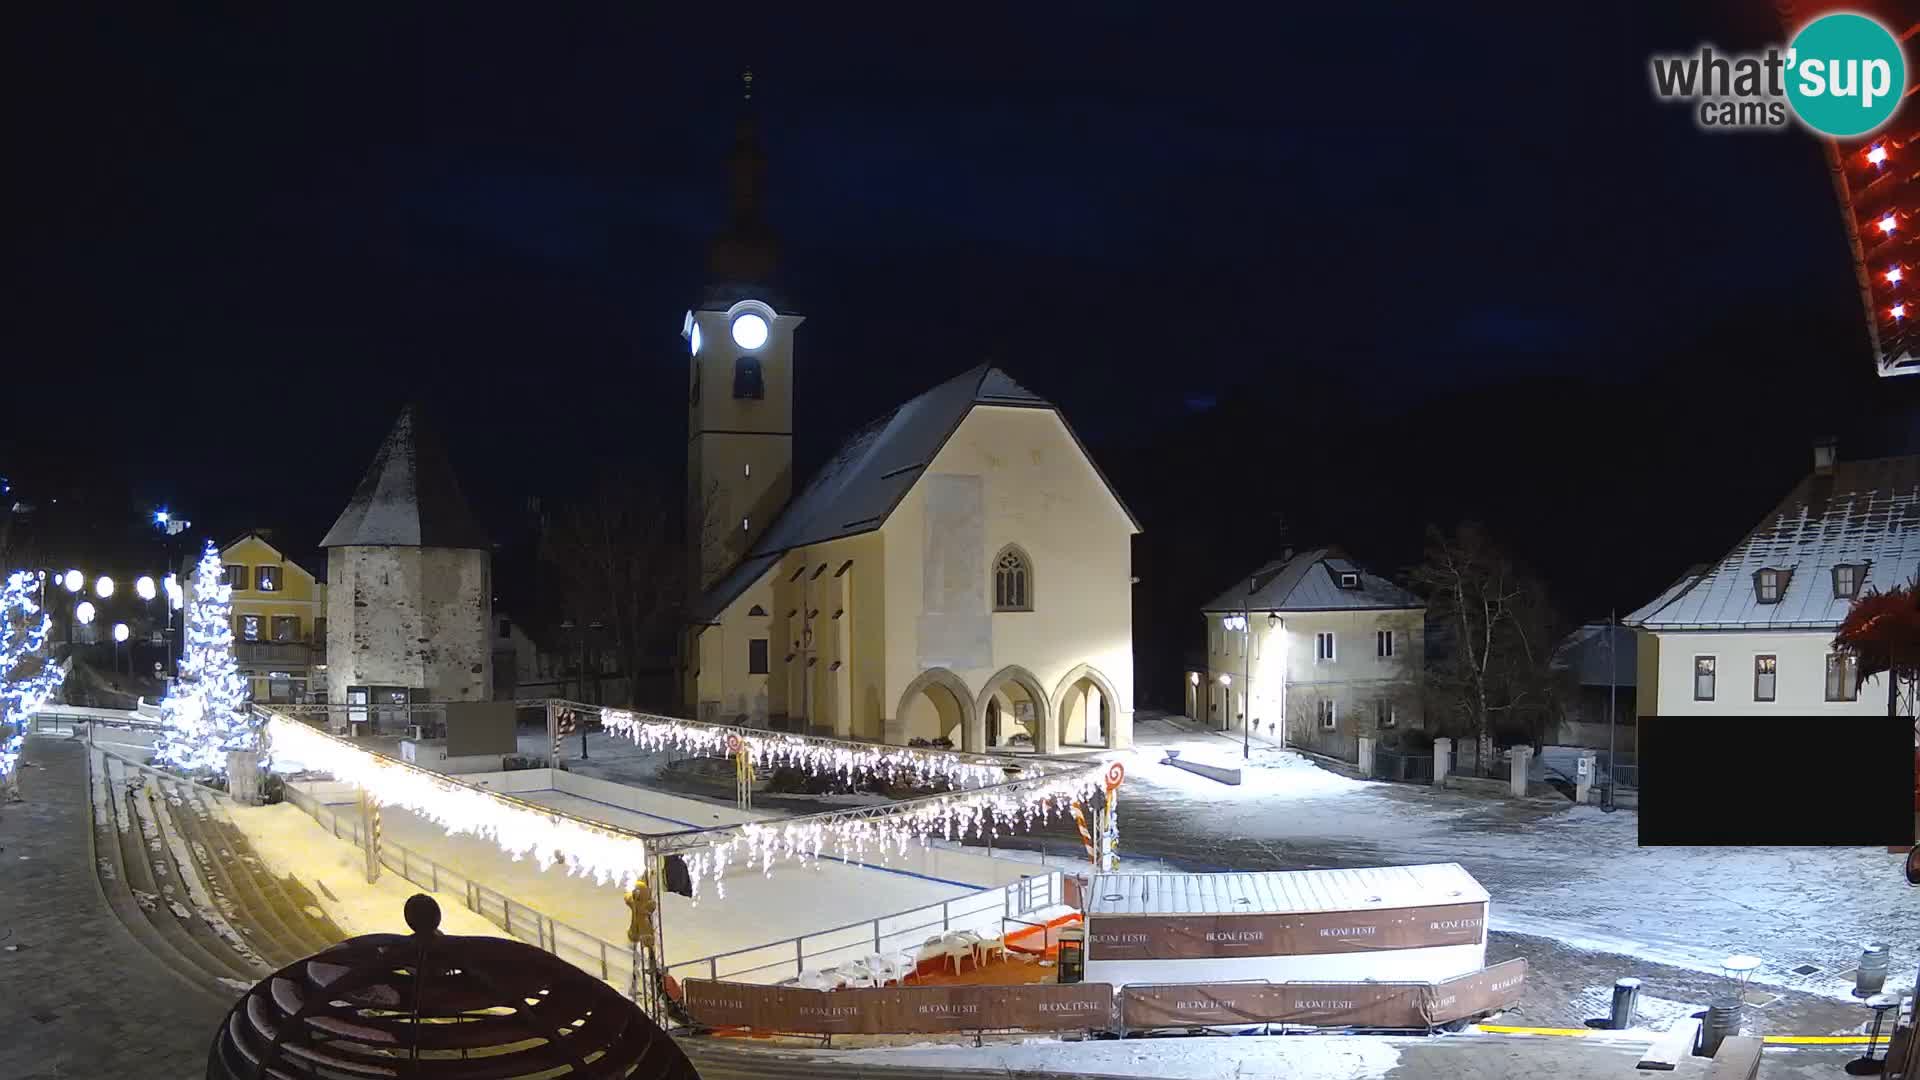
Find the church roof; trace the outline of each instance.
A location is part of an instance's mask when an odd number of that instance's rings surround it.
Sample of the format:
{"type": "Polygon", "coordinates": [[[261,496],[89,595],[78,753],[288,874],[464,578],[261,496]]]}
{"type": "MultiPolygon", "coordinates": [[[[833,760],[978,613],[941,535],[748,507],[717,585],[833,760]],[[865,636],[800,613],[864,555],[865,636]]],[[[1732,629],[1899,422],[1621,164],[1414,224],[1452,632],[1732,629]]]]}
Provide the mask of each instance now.
{"type": "Polygon", "coordinates": [[[443,443],[416,405],[408,405],[397,420],[347,507],[320,543],[323,548],[350,546],[405,546],[486,549],[491,546],[462,495],[443,443]]]}
{"type": "MultiPolygon", "coordinates": [[[[878,530],[975,405],[1058,409],[999,369],[983,363],[917,396],[853,435],[788,504],[744,559],[704,594],[693,613],[695,621],[711,622],[788,550],[878,530]]],[[[1094,469],[1137,531],[1139,523],[1095,464],[1094,469]]],[[[1085,448],[1069,424],[1065,426],[1084,454],[1085,448]]]]}

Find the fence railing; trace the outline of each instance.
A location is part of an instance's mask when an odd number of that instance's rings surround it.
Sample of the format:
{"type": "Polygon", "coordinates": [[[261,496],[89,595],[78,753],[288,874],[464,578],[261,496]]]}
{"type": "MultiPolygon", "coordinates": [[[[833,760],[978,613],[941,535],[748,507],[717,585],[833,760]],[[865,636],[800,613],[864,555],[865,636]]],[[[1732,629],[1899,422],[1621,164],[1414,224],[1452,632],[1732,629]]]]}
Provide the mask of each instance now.
{"type": "Polygon", "coordinates": [[[1374,778],[1382,780],[1429,784],[1433,783],[1435,758],[1433,754],[1412,754],[1376,747],[1374,751],[1374,778]]]}
{"type": "Polygon", "coordinates": [[[1293,748],[1333,758],[1352,764],[1359,764],[1358,734],[1327,729],[1298,723],[1289,730],[1288,745],[1293,748]]]}
{"type": "Polygon", "coordinates": [[[940,903],[764,944],[668,965],[668,973],[677,979],[698,978],[756,983],[780,983],[811,970],[824,970],[871,955],[914,948],[933,936],[955,929],[972,929],[996,924],[1065,901],[1060,871],[1023,877],[1020,881],[940,903]]]}
{"type": "MultiPolygon", "coordinates": [[[[511,936],[550,953],[606,981],[625,993],[632,987],[633,963],[629,946],[610,943],[519,902],[493,888],[383,837],[379,845],[382,865],[424,889],[461,895],[467,908],[506,931],[511,936]]],[[[341,814],[291,783],[285,789],[286,799],[340,839],[365,848],[358,814],[341,814]]],[[[640,1004],[647,1005],[652,980],[642,961],[640,1004]]]]}
{"type": "Polygon", "coordinates": [[[1481,755],[1479,742],[1471,738],[1462,738],[1455,741],[1449,772],[1454,775],[1496,779],[1507,779],[1511,772],[1511,750],[1505,747],[1494,747],[1489,754],[1481,755]]]}

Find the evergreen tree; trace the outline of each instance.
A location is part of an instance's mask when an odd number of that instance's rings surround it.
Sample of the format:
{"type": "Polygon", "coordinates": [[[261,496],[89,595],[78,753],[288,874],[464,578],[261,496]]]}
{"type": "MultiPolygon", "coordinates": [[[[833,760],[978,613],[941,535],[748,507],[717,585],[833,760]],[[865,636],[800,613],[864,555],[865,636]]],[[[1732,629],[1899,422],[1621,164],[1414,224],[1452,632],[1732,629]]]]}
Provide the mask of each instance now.
{"type": "Polygon", "coordinates": [[[43,589],[42,572],[14,571],[0,588],[0,789],[10,786],[24,735],[26,717],[58,688],[65,669],[51,662],[47,650],[52,620],[36,599],[43,589]]]}
{"type": "Polygon", "coordinates": [[[158,761],[186,771],[224,771],[227,751],[259,749],[259,734],[248,710],[249,680],[239,673],[233,649],[231,586],[223,582],[219,551],[208,541],[194,575],[192,601],[186,613],[184,647],[179,679],[161,704],[165,730],[154,754],[158,761]]]}

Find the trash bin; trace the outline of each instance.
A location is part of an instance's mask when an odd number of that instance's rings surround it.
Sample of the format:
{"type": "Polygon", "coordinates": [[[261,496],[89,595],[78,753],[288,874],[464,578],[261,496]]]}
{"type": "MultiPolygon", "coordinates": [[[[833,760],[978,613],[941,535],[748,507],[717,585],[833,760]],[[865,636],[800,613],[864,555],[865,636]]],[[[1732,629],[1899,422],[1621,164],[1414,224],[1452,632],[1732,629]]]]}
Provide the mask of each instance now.
{"type": "Polygon", "coordinates": [[[1856,986],[1853,992],[1856,997],[1869,998],[1882,992],[1888,972],[1889,965],[1888,946],[1881,943],[1873,943],[1864,947],[1856,973],[1856,986]]]}
{"type": "Polygon", "coordinates": [[[1060,932],[1058,944],[1058,980],[1060,984],[1079,983],[1084,980],[1085,948],[1085,931],[1080,929],[1067,929],[1060,932]]]}

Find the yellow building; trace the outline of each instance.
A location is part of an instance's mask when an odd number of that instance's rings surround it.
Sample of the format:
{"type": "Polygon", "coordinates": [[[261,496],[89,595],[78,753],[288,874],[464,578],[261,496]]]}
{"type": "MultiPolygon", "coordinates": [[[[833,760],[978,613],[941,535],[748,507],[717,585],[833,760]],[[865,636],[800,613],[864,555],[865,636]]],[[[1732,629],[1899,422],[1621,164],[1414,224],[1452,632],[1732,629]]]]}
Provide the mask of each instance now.
{"type": "MultiPolygon", "coordinates": [[[[251,531],[221,547],[224,581],[232,587],[232,615],[236,657],[241,671],[251,679],[254,700],[264,702],[300,702],[325,698],[326,583],[274,546],[264,532],[251,531]]],[[[190,601],[192,574],[186,576],[190,601]]]]}
{"type": "Polygon", "coordinates": [[[685,319],[682,329],[690,350],[688,523],[694,592],[682,663],[685,700],[703,719],[895,743],[944,740],[966,749],[1130,746],[1133,706],[1131,539],[1140,529],[1057,408],[992,366],[975,367],[906,402],[849,440],[806,486],[793,495],[794,335],[801,322],[767,287],[775,245],[758,209],[759,150],[751,122],[743,122],[734,158],[734,221],[714,247],[710,270],[721,283],[685,319]]]}

